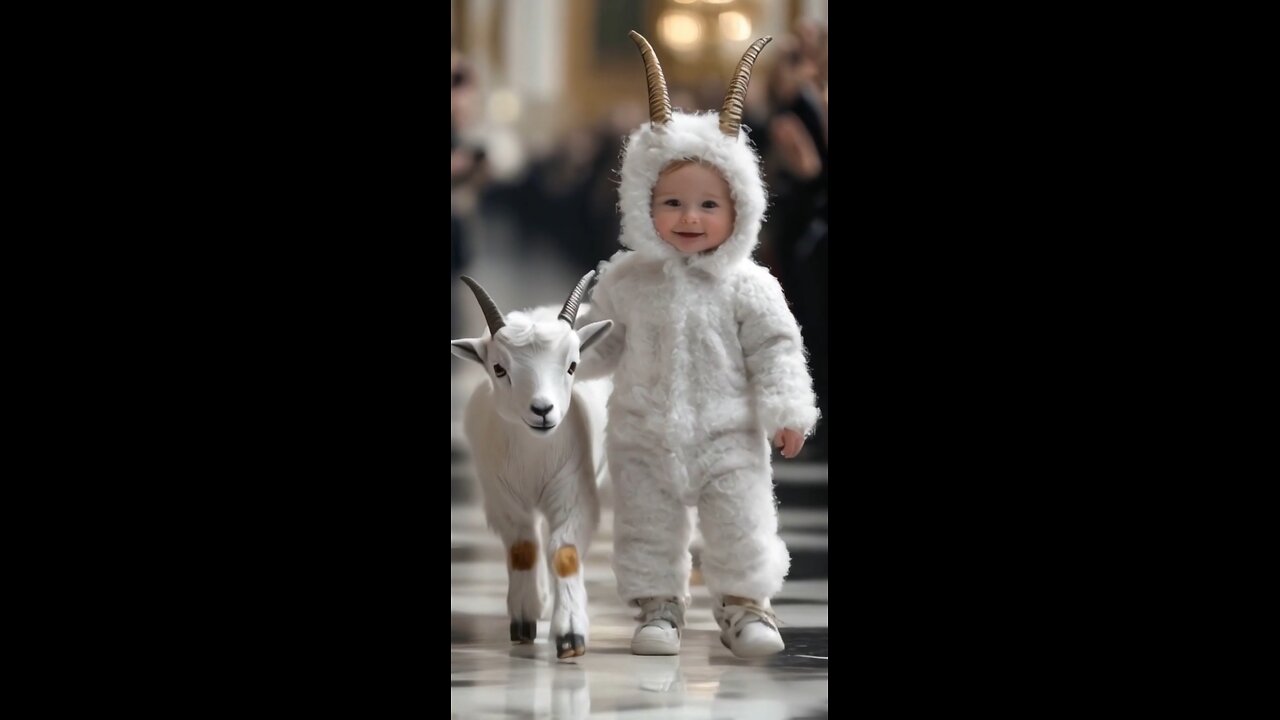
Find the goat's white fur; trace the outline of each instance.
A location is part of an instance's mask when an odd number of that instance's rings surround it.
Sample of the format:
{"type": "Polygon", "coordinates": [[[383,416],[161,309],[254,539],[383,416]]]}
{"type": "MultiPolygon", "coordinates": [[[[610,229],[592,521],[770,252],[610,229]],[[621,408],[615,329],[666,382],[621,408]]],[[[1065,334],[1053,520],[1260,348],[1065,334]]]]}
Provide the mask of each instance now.
{"type": "Polygon", "coordinates": [[[605,473],[603,438],[610,381],[599,380],[577,383],[568,369],[579,361],[581,351],[608,335],[612,320],[597,321],[576,330],[557,316],[558,308],[546,307],[504,315],[505,325],[494,335],[451,341],[453,355],[482,364],[490,382],[480,383],[471,396],[464,419],[464,432],[471,449],[489,526],[500,535],[506,551],[509,577],[508,604],[513,640],[533,641],[537,620],[547,608],[548,577],[554,585],[554,605],[550,627],[559,657],[583,654],[589,635],[586,592],[581,570],[599,519],[598,485],[605,473]],[[530,541],[543,558],[526,571],[513,567],[513,547],[530,541]],[[577,569],[563,578],[553,571],[557,552],[571,545],[576,549],[577,569]],[[506,374],[500,377],[495,367],[500,365],[506,374]]]}

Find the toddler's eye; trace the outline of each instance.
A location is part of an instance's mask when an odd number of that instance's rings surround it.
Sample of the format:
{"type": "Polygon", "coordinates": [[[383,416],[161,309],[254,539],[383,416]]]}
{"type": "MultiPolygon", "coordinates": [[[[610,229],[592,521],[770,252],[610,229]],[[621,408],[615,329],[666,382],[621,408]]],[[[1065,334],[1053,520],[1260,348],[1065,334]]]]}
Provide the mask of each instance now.
{"type": "Polygon", "coordinates": [[[717,202],[713,201],[705,201],[702,203],[702,207],[708,209],[713,209],[719,206],[717,202]]]}
{"type": "Polygon", "coordinates": [[[675,199],[668,199],[662,203],[667,206],[674,207],[679,207],[679,201],[675,199]]]}

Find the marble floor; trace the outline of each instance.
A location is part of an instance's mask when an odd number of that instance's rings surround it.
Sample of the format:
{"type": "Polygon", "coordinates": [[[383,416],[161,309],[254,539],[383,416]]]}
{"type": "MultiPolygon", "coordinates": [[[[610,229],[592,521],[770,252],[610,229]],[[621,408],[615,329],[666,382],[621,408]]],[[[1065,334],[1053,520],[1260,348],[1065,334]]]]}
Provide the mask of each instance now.
{"type": "Polygon", "coordinates": [[[636,657],[629,652],[635,610],[622,605],[616,594],[612,569],[612,519],[607,488],[601,526],[584,564],[592,627],[588,652],[579,657],[559,661],[548,642],[549,622],[538,622],[538,639],[533,645],[513,645],[509,640],[504,552],[496,536],[485,527],[466,449],[455,422],[451,468],[451,716],[455,718],[725,718],[742,719],[827,718],[828,689],[827,466],[822,463],[777,460],[775,468],[782,535],[793,555],[792,569],[784,590],[773,600],[787,647],[781,654],[765,659],[739,660],[721,645],[705,587],[696,584],[679,657],[636,657]]]}

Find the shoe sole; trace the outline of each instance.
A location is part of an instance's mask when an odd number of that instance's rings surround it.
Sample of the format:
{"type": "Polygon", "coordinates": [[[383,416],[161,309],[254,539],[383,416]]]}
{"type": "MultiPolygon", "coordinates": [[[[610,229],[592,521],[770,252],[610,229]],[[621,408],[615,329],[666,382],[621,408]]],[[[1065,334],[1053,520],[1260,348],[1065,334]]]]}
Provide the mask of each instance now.
{"type": "Polygon", "coordinates": [[[722,634],[720,638],[725,648],[729,650],[735,657],[746,659],[751,659],[771,656],[779,653],[785,649],[785,644],[777,649],[761,648],[751,651],[742,651],[734,650],[722,634]]]}
{"type": "Polygon", "coordinates": [[[668,655],[677,655],[679,652],[679,644],[673,645],[670,643],[645,639],[632,640],[631,649],[632,654],[641,655],[655,655],[659,656],[668,655]]]}

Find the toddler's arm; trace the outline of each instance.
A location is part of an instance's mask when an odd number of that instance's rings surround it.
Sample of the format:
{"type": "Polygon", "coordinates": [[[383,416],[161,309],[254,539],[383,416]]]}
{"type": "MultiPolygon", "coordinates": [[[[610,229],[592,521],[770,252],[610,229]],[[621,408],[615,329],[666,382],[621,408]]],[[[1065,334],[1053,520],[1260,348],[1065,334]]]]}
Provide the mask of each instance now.
{"type": "Polygon", "coordinates": [[[575,327],[584,327],[588,324],[600,320],[611,319],[614,323],[611,333],[582,352],[576,374],[577,380],[590,380],[608,376],[616,370],[625,347],[626,329],[610,306],[607,286],[602,293],[601,287],[597,286],[588,305],[584,305],[575,323],[575,327]]]}
{"type": "Polygon", "coordinates": [[[776,279],[763,267],[743,279],[739,289],[738,314],[740,338],[760,420],[769,438],[777,440],[781,431],[789,429],[804,437],[811,433],[819,416],[799,327],[787,304],[781,288],[776,279]]]}

